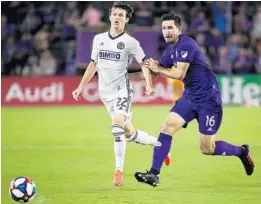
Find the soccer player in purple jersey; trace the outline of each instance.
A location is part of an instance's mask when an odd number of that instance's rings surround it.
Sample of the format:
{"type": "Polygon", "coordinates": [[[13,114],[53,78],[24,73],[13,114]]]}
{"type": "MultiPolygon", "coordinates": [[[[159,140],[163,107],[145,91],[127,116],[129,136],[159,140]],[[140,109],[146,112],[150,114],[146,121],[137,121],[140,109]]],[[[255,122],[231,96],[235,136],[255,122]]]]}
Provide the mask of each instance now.
{"type": "Polygon", "coordinates": [[[145,173],[139,172],[134,173],[137,181],[148,184],[155,187],[159,185],[159,176],[163,161],[170,150],[172,141],[172,136],[180,129],[187,126],[188,123],[194,119],[197,119],[199,125],[200,139],[200,144],[201,152],[206,155],[235,156],[239,158],[243,164],[247,175],[252,175],[254,168],[254,164],[250,153],[250,149],[248,145],[236,146],[223,141],[216,141],[215,136],[220,126],[222,118],[222,102],[217,80],[215,76],[207,62],[206,58],[202,53],[197,43],[191,38],[181,33],[181,21],[179,17],[172,14],[165,14],[161,17],[162,21],[162,31],[165,41],[169,44],[159,62],[151,58],[146,63],[148,69],[157,74],[167,77],[175,79],[183,80],[185,86],[185,90],[182,96],[171,109],[166,121],[161,127],[161,131],[157,140],[163,145],[154,148],[153,160],[151,170],[145,173]]]}

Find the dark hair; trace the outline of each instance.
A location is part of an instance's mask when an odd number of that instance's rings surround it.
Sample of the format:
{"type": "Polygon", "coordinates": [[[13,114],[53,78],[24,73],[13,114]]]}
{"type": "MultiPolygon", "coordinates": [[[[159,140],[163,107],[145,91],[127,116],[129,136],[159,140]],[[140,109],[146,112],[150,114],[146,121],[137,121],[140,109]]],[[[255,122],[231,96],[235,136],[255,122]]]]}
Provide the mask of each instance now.
{"type": "Polygon", "coordinates": [[[113,4],[111,9],[109,9],[109,15],[111,15],[112,10],[118,8],[122,9],[126,11],[126,17],[130,19],[128,20],[131,20],[133,12],[134,12],[132,7],[131,6],[126,4],[122,2],[114,2],[114,4],[113,4]]]}
{"type": "Polygon", "coordinates": [[[175,16],[174,14],[164,14],[161,16],[161,20],[164,21],[173,20],[175,25],[178,27],[182,26],[181,25],[181,20],[179,16],[175,16]]]}

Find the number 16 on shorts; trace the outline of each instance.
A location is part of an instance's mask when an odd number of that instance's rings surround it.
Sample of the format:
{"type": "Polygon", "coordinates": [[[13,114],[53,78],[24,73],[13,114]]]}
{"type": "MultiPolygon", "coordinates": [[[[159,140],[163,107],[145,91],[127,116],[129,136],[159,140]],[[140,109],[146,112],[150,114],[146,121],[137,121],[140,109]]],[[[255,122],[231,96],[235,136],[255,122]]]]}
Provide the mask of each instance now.
{"type": "Polygon", "coordinates": [[[213,127],[215,124],[215,116],[208,116],[207,114],[206,119],[206,126],[209,127],[213,127]]]}

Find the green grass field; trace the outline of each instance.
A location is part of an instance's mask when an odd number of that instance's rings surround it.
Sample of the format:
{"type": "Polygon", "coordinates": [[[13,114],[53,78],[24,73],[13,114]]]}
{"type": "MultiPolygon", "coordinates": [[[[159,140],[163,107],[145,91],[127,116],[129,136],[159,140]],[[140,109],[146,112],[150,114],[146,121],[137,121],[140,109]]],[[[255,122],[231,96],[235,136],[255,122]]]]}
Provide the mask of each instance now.
{"type": "MultiPolygon", "coordinates": [[[[37,188],[36,198],[30,203],[35,204],[116,204],[124,203],[132,204],[208,204],[212,203],[225,204],[261,204],[261,108],[225,107],[224,112],[223,122],[217,138],[231,143],[240,145],[246,143],[251,144],[253,157],[256,165],[255,172],[252,176],[246,176],[240,160],[234,157],[205,156],[200,153],[198,131],[196,122],[191,123],[186,130],[181,130],[174,138],[171,152],[173,161],[170,167],[164,167],[161,176],[161,183],[159,188],[152,188],[146,185],[137,183],[133,175],[135,171],[148,169],[150,167],[153,149],[149,146],[142,146],[132,143],[127,144],[125,168],[124,187],[113,187],[112,182],[114,167],[113,138],[110,132],[110,120],[104,107],[45,107],[41,108],[2,108],[2,204],[14,204],[8,194],[9,182],[16,176],[27,175],[35,181],[37,188]]],[[[165,119],[168,113],[169,107],[145,106],[147,107],[133,107],[133,122],[135,126],[157,136],[161,124],[165,119]]]]}

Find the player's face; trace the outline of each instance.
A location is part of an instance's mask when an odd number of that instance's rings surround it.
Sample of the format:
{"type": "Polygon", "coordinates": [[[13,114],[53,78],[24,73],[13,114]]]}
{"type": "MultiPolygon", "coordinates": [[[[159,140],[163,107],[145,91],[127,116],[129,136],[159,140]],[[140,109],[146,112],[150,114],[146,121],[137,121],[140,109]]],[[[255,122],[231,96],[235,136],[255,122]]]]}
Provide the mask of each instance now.
{"type": "Polygon", "coordinates": [[[168,21],[163,21],[162,24],[162,31],[164,38],[167,43],[175,43],[177,41],[178,37],[178,36],[180,33],[180,28],[179,28],[175,25],[173,20],[166,20],[168,21]]]}
{"type": "Polygon", "coordinates": [[[113,8],[111,12],[110,18],[111,26],[116,30],[123,30],[125,26],[125,25],[129,20],[126,16],[126,11],[122,9],[118,8],[113,8]]]}

